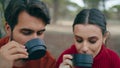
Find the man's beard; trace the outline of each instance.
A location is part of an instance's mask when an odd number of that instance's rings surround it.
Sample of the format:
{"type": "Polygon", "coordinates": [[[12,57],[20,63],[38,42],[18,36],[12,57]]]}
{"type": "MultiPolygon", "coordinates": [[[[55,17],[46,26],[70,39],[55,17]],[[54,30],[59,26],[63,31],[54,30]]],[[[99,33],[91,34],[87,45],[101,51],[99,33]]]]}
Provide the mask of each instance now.
{"type": "MultiPolygon", "coordinates": [[[[24,64],[24,63],[28,61],[26,60],[25,60],[21,58],[14,61],[18,63],[21,62],[24,64]]],[[[13,32],[11,32],[10,42],[11,41],[16,41],[13,36],[13,32]]],[[[16,66],[15,64],[14,66],[16,66]]]]}
{"type": "Polygon", "coordinates": [[[11,32],[10,41],[14,40],[13,37],[13,32],[11,32]]]}

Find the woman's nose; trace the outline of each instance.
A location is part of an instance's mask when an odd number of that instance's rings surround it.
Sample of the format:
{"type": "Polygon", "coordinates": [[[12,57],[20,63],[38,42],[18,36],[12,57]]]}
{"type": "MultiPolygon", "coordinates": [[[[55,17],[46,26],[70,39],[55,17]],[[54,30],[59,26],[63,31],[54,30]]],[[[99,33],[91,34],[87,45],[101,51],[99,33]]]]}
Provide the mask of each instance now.
{"type": "Polygon", "coordinates": [[[86,47],[82,47],[81,49],[82,53],[87,53],[88,52],[88,48],[86,47]]]}
{"type": "Polygon", "coordinates": [[[83,43],[82,47],[81,48],[81,52],[83,53],[87,53],[89,49],[87,43],[83,43]]]}

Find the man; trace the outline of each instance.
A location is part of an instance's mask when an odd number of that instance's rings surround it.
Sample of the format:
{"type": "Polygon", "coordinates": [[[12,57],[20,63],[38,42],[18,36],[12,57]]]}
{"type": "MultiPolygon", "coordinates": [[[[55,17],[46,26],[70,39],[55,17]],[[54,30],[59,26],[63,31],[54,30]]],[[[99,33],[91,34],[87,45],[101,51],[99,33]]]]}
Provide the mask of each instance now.
{"type": "Polygon", "coordinates": [[[20,59],[24,58],[24,59],[28,58],[28,55],[27,50],[24,45],[26,42],[34,38],[37,38],[44,39],[45,26],[50,23],[50,20],[48,10],[45,4],[39,0],[11,0],[5,11],[5,21],[6,19],[5,29],[7,33],[7,37],[0,39],[0,68],[54,68],[55,60],[50,54],[48,51],[47,51],[45,56],[37,60],[32,60],[24,61],[20,59]]]}

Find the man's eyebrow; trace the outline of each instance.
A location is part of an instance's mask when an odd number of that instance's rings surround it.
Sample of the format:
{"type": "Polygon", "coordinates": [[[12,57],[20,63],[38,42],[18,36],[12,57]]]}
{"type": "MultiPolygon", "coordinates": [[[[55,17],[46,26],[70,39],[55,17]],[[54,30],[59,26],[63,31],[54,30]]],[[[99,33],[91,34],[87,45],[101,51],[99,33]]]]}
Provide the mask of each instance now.
{"type": "Polygon", "coordinates": [[[46,31],[46,29],[42,29],[37,32],[42,32],[46,31]]]}
{"type": "MultiPolygon", "coordinates": [[[[33,31],[34,33],[34,30],[26,28],[23,28],[19,31],[33,31]]],[[[42,30],[38,30],[37,32],[43,32],[47,29],[40,29],[42,30]]]]}
{"type": "Polygon", "coordinates": [[[19,31],[34,31],[32,29],[24,28],[23,28],[19,31]]]}

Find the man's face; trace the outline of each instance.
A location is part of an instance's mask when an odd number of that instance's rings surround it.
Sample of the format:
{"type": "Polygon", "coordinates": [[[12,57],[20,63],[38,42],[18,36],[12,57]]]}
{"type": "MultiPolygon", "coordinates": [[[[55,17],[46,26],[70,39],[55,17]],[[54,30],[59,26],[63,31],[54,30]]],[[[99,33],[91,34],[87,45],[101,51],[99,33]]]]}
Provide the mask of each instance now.
{"type": "Polygon", "coordinates": [[[33,16],[31,16],[26,12],[24,11],[20,13],[18,17],[18,23],[14,28],[12,32],[8,32],[11,33],[11,38],[15,41],[21,44],[25,44],[28,40],[30,40],[34,38],[39,38],[43,39],[44,37],[45,25],[42,19],[39,19],[33,16]]]}

